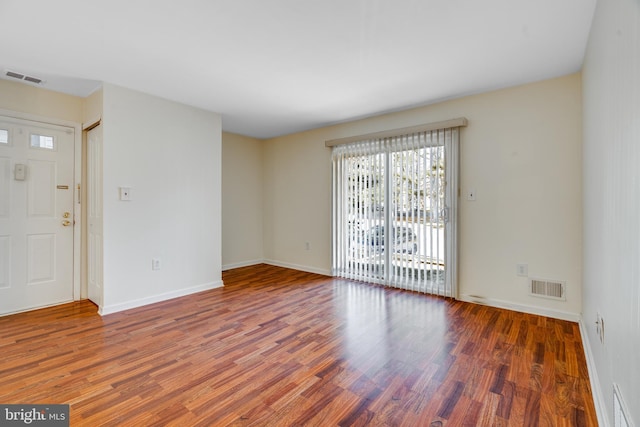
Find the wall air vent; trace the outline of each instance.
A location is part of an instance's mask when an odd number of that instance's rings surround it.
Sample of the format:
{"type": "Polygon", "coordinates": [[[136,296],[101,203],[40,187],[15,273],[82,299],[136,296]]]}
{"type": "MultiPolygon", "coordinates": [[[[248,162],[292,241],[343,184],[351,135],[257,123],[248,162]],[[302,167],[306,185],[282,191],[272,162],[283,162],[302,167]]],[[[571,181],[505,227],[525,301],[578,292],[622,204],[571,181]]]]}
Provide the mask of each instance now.
{"type": "Polygon", "coordinates": [[[560,281],[551,281],[540,279],[531,278],[530,281],[529,293],[533,296],[541,297],[559,300],[566,300],[566,296],[565,283],[560,281]]]}
{"type": "Polygon", "coordinates": [[[24,81],[40,85],[43,84],[43,80],[39,78],[12,71],[8,70],[5,71],[5,76],[24,81]]]}

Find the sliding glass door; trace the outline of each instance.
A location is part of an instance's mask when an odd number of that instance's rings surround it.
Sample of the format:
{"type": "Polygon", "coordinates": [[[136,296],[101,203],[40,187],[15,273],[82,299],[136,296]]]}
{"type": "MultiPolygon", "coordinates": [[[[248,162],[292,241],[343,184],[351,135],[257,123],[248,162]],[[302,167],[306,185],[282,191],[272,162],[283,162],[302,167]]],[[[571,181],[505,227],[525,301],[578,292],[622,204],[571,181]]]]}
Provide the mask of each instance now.
{"type": "Polygon", "coordinates": [[[333,270],[335,275],[422,292],[455,297],[455,191],[450,191],[452,184],[457,189],[457,128],[360,142],[334,147],[334,211],[333,270]]]}

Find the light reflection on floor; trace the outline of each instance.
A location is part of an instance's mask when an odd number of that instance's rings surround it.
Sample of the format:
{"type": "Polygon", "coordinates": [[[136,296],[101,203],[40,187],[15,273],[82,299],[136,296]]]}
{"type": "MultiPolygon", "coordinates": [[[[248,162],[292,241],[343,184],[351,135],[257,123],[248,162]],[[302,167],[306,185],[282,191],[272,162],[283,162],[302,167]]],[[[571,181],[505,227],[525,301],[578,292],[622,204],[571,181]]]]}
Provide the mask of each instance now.
{"type": "Polygon", "coordinates": [[[445,342],[447,320],[445,315],[446,305],[442,304],[442,299],[432,296],[346,280],[339,280],[334,283],[334,306],[336,318],[343,319],[345,324],[342,336],[344,358],[349,360],[357,370],[371,376],[390,363],[404,363],[414,367],[416,363],[423,364],[437,354],[445,342]]]}

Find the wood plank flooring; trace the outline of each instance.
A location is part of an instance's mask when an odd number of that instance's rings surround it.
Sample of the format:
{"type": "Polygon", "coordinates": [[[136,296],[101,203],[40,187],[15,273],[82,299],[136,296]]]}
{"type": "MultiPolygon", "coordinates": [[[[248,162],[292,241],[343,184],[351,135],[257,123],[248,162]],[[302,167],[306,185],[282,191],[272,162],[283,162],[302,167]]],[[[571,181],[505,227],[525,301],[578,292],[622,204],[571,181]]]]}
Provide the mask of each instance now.
{"type": "Polygon", "coordinates": [[[0,318],[0,403],[70,403],[71,426],[447,426],[597,426],[596,418],[578,324],[263,265],[224,272],[225,287],[103,317],[97,315],[95,306],[86,301],[0,318]]]}

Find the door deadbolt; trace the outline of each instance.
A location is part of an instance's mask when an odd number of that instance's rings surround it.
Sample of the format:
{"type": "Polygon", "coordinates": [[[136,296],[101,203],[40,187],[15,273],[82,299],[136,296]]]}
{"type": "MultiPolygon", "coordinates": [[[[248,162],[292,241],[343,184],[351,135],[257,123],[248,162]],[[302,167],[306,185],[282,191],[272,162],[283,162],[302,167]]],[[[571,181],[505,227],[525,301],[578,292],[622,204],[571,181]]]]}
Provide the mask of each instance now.
{"type": "Polygon", "coordinates": [[[64,218],[69,218],[70,216],[70,212],[64,212],[63,217],[64,218]]]}

